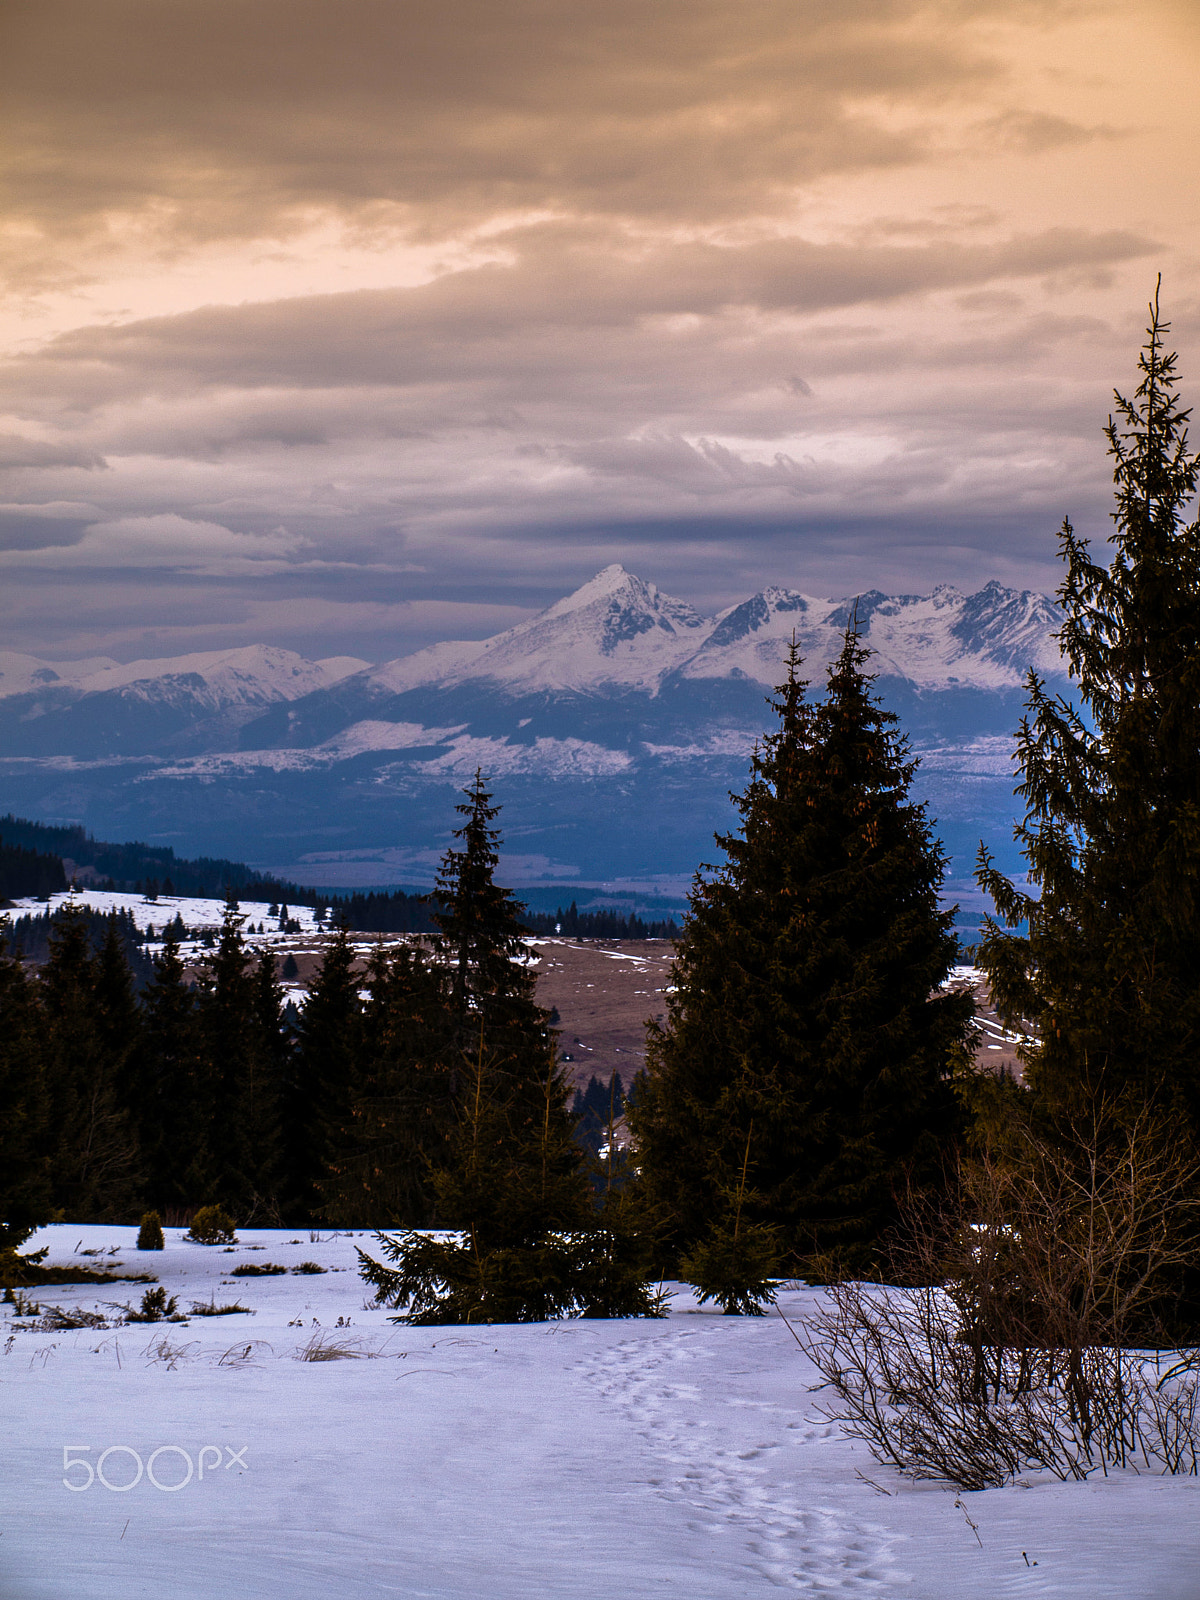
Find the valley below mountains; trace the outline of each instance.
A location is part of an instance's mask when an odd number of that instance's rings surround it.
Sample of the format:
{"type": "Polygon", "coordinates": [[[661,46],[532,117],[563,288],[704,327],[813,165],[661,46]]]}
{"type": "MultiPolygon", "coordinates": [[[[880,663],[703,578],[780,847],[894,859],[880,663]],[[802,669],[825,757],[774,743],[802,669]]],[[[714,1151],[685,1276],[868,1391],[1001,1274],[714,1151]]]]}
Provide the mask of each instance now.
{"type": "Polygon", "coordinates": [[[953,858],[950,888],[970,911],[969,871],[980,837],[1004,864],[1012,861],[1012,749],[1030,667],[1061,688],[1057,606],[1044,595],[990,583],[972,595],[941,586],[931,594],[822,599],[774,586],[709,618],[614,565],[542,613],[488,640],[448,642],[378,665],[344,656],[315,662],[268,645],[123,665],[104,658],[64,664],[0,651],[0,809],[44,821],[80,823],[99,836],[173,845],[181,853],[235,854],[268,871],[319,886],[429,884],[455,820],[456,791],[480,767],[503,807],[503,874],[538,906],[588,884],[648,908],[677,904],[697,864],[714,858],[713,832],[733,824],[728,791],[742,788],[753,743],[774,721],[766,699],[782,677],[793,632],[815,691],[855,612],[886,704],[897,713],[922,763],[916,786],[953,858]]]}

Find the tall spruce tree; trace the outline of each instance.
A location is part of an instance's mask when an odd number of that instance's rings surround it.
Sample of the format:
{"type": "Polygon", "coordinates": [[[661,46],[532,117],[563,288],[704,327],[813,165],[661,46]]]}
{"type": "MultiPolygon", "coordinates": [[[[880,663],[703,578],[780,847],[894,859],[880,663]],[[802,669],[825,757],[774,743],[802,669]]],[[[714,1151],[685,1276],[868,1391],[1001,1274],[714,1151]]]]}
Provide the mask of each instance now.
{"type": "Polygon", "coordinates": [[[244,1116],[254,1158],[251,1174],[254,1188],[254,1215],[280,1221],[284,1186],[283,1107],[293,1063],[293,1040],[284,1018],[284,995],[274,953],[268,948],[260,948],[253,969],[252,1035],[245,1092],[244,1116]]]}
{"type": "Polygon", "coordinates": [[[979,954],[1002,1016],[1031,1021],[1036,1038],[1024,1047],[1027,1081],[1049,1112],[1068,1119],[1155,1102],[1195,1139],[1200,1135],[1200,559],[1200,524],[1188,518],[1200,462],[1188,449],[1187,418],[1176,397],[1176,356],[1163,348],[1169,325],[1160,317],[1157,289],[1133,397],[1115,394],[1116,414],[1105,429],[1114,463],[1113,559],[1107,567],[1092,559],[1088,544],[1065,520],[1059,545],[1067,573],[1058,593],[1066,615],[1059,637],[1079,703],[1051,694],[1033,673],[1017,746],[1027,815],[1016,830],[1034,892],[1020,891],[1001,874],[981,845],[978,881],[991,894],[1004,927],[989,920],[979,954]]]}
{"type": "Polygon", "coordinates": [[[143,1163],[146,1201],[164,1216],[192,1209],[209,1198],[211,1166],[208,1144],[210,1113],[201,1056],[201,1036],[195,1002],[176,937],[169,935],[154,963],[153,977],[143,993],[141,1034],[130,1111],[138,1131],[143,1163]]]}
{"type": "Polygon", "coordinates": [[[433,1172],[446,1163],[446,1141],[452,1125],[450,1091],[451,1051],[457,1032],[447,969],[418,944],[406,944],[389,951],[381,945],[372,953],[366,973],[367,1000],[363,1012],[360,1053],[350,1095],[350,1121],[338,1136],[325,1189],[328,1220],[347,1225],[420,1227],[435,1221],[436,1201],[431,1182],[433,1172]]]}
{"type": "Polygon", "coordinates": [[[566,1236],[591,1223],[592,1208],[546,1011],[537,1006],[514,897],[494,882],[500,836],[494,824],[498,811],[478,771],[458,810],[464,820],[444,858],[437,882],[437,951],[449,972],[453,1031],[449,1057],[453,1120],[444,1156],[430,1176],[439,1224],[462,1231],[455,1242],[410,1233],[399,1239],[378,1235],[384,1262],[362,1255],[362,1271],[382,1302],[409,1307],[408,1320],[423,1323],[540,1320],[579,1306],[581,1254],[566,1236]]]}
{"type": "Polygon", "coordinates": [[[331,1168],[351,1121],[351,1095],[358,1073],[361,1041],[362,1007],[355,954],[344,926],[339,926],[326,944],[319,969],[310,984],[303,1010],[287,1119],[290,1172],[289,1213],[311,1221],[323,1216],[329,1198],[325,1188],[333,1176],[331,1168]]]}
{"type": "Polygon", "coordinates": [[[871,1270],[902,1186],[935,1182],[944,1143],[957,1126],[949,1073],[971,1030],[971,999],[939,989],[957,956],[951,912],[938,909],[945,858],[909,788],[916,765],[863,670],[869,654],[850,625],[821,702],[808,702],[794,642],[773,707],[780,722],[755,751],[747,790],[732,797],[741,819],[738,831],[717,837],[726,862],[696,879],[678,952],[665,1026],[650,1029],[647,1075],[631,1112],[646,1202],[665,1220],[670,1266],[689,1255],[701,1285],[730,1309],[748,1310],[766,1294],[770,1270],[871,1270]]]}
{"type": "Polygon", "coordinates": [[[119,1093],[125,1055],[119,1044],[114,1051],[98,1023],[100,966],[90,944],[87,916],[70,904],[58,912],[50,938],[49,956],[40,974],[45,1080],[48,1100],[49,1168],[54,1204],[72,1221],[122,1221],[135,1208],[137,1169],[135,1136],[119,1093]]]}
{"type": "Polygon", "coordinates": [[[254,1156],[246,1119],[246,1098],[255,1044],[255,985],[251,960],[241,932],[245,919],[232,892],[226,900],[217,948],[202,960],[197,995],[197,1017],[201,1043],[198,1097],[205,1123],[205,1144],[208,1156],[204,1201],[219,1203],[231,1210],[237,1220],[246,1222],[254,1216],[258,1197],[254,1176],[254,1156]]]}
{"type": "Polygon", "coordinates": [[[50,1220],[52,1205],[48,1159],[48,1125],[42,1049],[42,1017],[34,980],[28,975],[18,953],[0,935],[0,1284],[10,1285],[21,1280],[21,1267],[14,1254],[34,1230],[50,1220]]]}

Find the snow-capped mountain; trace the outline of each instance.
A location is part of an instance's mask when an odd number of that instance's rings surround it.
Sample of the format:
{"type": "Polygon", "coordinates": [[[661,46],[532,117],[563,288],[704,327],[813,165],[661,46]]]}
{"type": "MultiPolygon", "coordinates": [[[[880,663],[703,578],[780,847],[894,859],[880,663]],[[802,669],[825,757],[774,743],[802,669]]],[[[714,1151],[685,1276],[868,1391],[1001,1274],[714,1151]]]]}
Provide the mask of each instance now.
{"type": "Polygon", "coordinates": [[[614,564],[579,589],[529,620],[485,641],[450,641],[367,670],[358,676],[365,693],[398,694],[435,687],[446,690],[474,681],[486,682],[509,694],[587,692],[616,687],[657,693],[672,674],[694,680],[740,676],[773,686],[778,680],[793,631],[809,669],[821,668],[838,652],[849,618],[856,614],[864,641],[875,654],[874,668],[881,676],[903,680],[923,689],[971,687],[989,690],[1018,687],[1031,666],[1046,675],[1062,670],[1052,634],[1058,623],[1057,607],[1042,594],[1008,589],[993,581],[972,595],[941,585],[930,596],[887,596],[875,590],[854,600],[820,599],[772,586],[709,619],[614,564]]]}
{"type": "Polygon", "coordinates": [[[435,684],[446,688],[479,678],[503,685],[511,691],[588,691],[611,684],[653,690],[661,679],[696,649],[714,625],[685,603],[671,598],[614,564],[579,589],[531,619],[485,641],[445,643],[373,669],[367,676],[371,683],[392,693],[435,684]]]}
{"type": "Polygon", "coordinates": [[[0,652],[0,697],[58,689],[94,693],[133,688],[146,700],[155,698],[157,684],[188,685],[196,691],[198,703],[214,709],[233,704],[266,704],[279,699],[296,699],[370,665],[357,657],[336,657],[314,662],[275,646],[257,645],[223,651],[204,652],[163,659],[142,659],[123,664],[104,656],[72,662],[52,662],[13,652],[0,652]]]}
{"type": "Polygon", "coordinates": [[[975,829],[981,809],[1012,814],[1008,752],[1028,669],[1058,677],[1057,608],[1043,595],[990,583],[971,595],[944,585],[929,594],[826,599],[772,586],[707,618],[616,564],[529,620],[484,641],[451,641],[377,666],[350,657],[314,662],[270,645],[120,665],[105,658],[66,664],[0,654],[0,808],[36,817],[77,820],[110,837],[150,837],[297,873],[305,855],[366,858],[399,840],[425,861],[454,819],[448,792],[481,767],[504,802],[508,838],[521,837],[529,872],[576,874],[689,870],[710,849],[713,826],[726,824],[727,793],[744,775],[748,753],[770,717],[763,697],[781,678],[793,633],[802,652],[804,675],[819,685],[852,616],[872,654],[880,692],[925,754],[924,780],[943,826],[975,829]],[[949,789],[937,775],[954,770],[949,789]]]}

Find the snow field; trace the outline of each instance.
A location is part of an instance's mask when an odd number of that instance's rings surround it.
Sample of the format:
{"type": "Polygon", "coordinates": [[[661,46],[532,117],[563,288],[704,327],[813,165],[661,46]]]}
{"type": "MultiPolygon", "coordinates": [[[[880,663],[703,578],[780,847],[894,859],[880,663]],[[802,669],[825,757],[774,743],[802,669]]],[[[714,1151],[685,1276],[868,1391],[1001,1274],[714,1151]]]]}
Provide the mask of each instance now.
{"type": "MultiPolygon", "coordinates": [[[[185,1311],[193,1300],[242,1301],[255,1315],[50,1333],[14,1329],[11,1306],[0,1329],[0,1394],[8,1446],[0,1457],[0,1593],[8,1600],[227,1600],[309,1600],[391,1595],[432,1600],[594,1600],[676,1595],[702,1600],[778,1594],[1004,1600],[1010,1596],[1070,1596],[1085,1600],[1194,1600],[1200,1593],[1200,1483],[1123,1473],[1070,1486],[1047,1482],[975,1494],[901,1481],[814,1411],[814,1372],[779,1317],[735,1320],[703,1310],[681,1289],[666,1320],[407,1329],[365,1304],[353,1248],[370,1236],[309,1238],[307,1230],[242,1230],[233,1252],[191,1244],[174,1228],[163,1253],[137,1253],[134,1229],[60,1224],[31,1242],[50,1245],[52,1260],[153,1271],[185,1311]],[[115,1485],[65,1488],[63,1446],[90,1446],[76,1455],[115,1485]],[[230,1276],[242,1262],[293,1267],[307,1260],[326,1267],[322,1275],[230,1276]],[[341,1344],[347,1358],[310,1363],[296,1357],[313,1338],[341,1344]],[[124,1489],[158,1449],[153,1472],[124,1489]]],[[[103,1308],[109,1300],[139,1302],[144,1285],[54,1287],[36,1295],[42,1306],[103,1308]]],[[[819,1291],[783,1290],[785,1316],[802,1322],[819,1291]]]]}

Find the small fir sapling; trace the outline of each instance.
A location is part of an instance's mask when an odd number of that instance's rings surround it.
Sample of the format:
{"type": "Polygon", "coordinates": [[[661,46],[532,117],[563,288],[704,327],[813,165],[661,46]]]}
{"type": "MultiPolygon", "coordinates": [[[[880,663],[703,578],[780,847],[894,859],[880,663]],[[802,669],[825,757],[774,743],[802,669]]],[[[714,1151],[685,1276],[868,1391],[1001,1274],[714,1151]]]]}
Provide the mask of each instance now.
{"type": "Polygon", "coordinates": [[[142,1215],[136,1246],[137,1250],[164,1250],[165,1244],[160,1214],[152,1209],[142,1215]]]}
{"type": "Polygon", "coordinates": [[[187,1236],[189,1240],[206,1245],[228,1245],[236,1243],[235,1222],[220,1205],[209,1205],[200,1208],[195,1215],[187,1236]]]}
{"type": "Polygon", "coordinates": [[[780,1247],[778,1228],[742,1219],[743,1208],[748,1198],[747,1183],[754,1120],[750,1122],[737,1187],[725,1194],[732,1213],[715,1218],[704,1238],[680,1262],[681,1276],[695,1287],[700,1304],[715,1300],[727,1315],[764,1315],[764,1305],[776,1302],[776,1288],[772,1278],[777,1269],[780,1247]]]}

